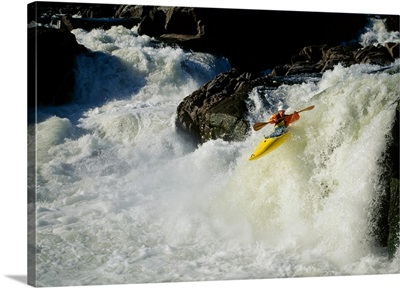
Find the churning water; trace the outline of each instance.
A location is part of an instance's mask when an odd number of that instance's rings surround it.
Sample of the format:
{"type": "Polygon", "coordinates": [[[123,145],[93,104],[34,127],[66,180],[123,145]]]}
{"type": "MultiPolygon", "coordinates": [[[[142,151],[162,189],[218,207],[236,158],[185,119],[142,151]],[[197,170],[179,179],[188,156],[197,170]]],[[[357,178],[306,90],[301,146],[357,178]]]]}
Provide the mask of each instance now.
{"type": "MultiPolygon", "coordinates": [[[[164,47],[147,36],[138,36],[137,31],[115,26],[109,30],[73,30],[79,42],[92,50],[93,54],[78,57],[76,93],[73,103],[60,107],[40,107],[37,111],[37,124],[29,127],[30,134],[36,128],[36,194],[37,284],[47,286],[184,281],[399,273],[398,251],[394,260],[389,260],[385,249],[375,247],[372,233],[374,204],[381,191],[379,179],[382,172],[379,161],[387,144],[387,136],[393,124],[396,104],[399,99],[399,60],[393,64],[392,72],[371,73],[383,67],[364,64],[345,68],[339,65],[323,74],[322,78],[270,91],[269,99],[283,99],[294,111],[315,104],[314,110],[301,113],[301,119],[292,125],[292,136],[279,149],[256,161],[247,160],[258,143],[272,128],[250,133],[245,141],[228,143],[221,140],[214,140],[198,146],[177,132],[175,126],[176,108],[182,99],[219,73],[231,69],[226,59],[207,54],[188,52],[178,48],[164,47]]],[[[264,122],[274,111],[265,110],[260,103],[260,94],[256,88],[250,95],[256,105],[248,119],[264,122]]]]}

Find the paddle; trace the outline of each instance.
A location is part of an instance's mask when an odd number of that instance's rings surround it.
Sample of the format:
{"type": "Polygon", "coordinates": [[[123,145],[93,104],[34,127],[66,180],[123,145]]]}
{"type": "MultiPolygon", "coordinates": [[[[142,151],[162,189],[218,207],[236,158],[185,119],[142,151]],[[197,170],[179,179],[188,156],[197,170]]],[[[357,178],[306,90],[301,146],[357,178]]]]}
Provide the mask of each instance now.
{"type": "MultiPolygon", "coordinates": [[[[273,122],[258,122],[254,124],[253,127],[254,130],[257,131],[259,130],[268,124],[273,124],[273,122]]],[[[314,106],[310,106],[303,109],[299,111],[296,111],[299,113],[305,111],[311,110],[316,106],[312,105],[314,106]]]]}

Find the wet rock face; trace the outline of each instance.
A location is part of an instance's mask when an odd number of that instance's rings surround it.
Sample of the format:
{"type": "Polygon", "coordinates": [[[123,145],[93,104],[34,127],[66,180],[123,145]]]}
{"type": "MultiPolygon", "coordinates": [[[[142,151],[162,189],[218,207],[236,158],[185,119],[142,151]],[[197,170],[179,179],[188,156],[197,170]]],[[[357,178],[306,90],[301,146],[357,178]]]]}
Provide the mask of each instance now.
{"type": "Polygon", "coordinates": [[[235,140],[243,140],[245,135],[249,128],[249,124],[245,121],[243,117],[247,112],[247,106],[245,102],[252,87],[251,80],[255,78],[254,74],[247,73],[241,74],[235,69],[226,73],[222,73],[199,89],[188,96],[183,100],[177,109],[177,126],[191,134],[201,143],[203,143],[211,139],[221,138],[228,141],[235,140]]]}
{"type": "Polygon", "coordinates": [[[382,65],[382,66],[389,65],[399,56],[399,43],[391,43],[387,42],[384,46],[380,45],[376,46],[372,45],[364,47],[358,44],[345,46],[341,45],[337,46],[319,45],[307,46],[302,49],[299,54],[291,57],[290,62],[284,65],[280,65],[274,68],[270,76],[284,76],[308,73],[322,73],[333,68],[336,65],[340,64],[345,67],[348,67],[354,64],[360,64],[364,63],[382,65]]]}
{"type": "Polygon", "coordinates": [[[68,103],[72,100],[74,91],[73,89],[75,81],[74,72],[75,58],[77,54],[87,51],[85,47],[77,43],[75,36],[69,31],[41,28],[30,28],[28,31],[28,72],[30,76],[28,80],[28,106],[32,107],[36,105],[61,105],[68,103]]]}

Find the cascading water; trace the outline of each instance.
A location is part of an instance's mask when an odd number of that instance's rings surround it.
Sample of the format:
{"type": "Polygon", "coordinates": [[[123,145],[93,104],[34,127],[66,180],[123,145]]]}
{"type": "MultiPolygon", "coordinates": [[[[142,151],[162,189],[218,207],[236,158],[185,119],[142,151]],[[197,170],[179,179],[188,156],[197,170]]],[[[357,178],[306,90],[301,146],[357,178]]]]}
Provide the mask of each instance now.
{"type": "MultiPolygon", "coordinates": [[[[115,27],[109,30],[73,31],[78,41],[94,52],[88,56],[79,56],[76,70],[77,84],[73,103],[60,107],[40,107],[36,115],[38,123],[28,129],[36,129],[37,192],[36,196],[37,284],[48,286],[261,278],[399,273],[399,262],[388,259],[386,250],[375,247],[371,234],[373,203],[381,192],[379,180],[382,172],[378,162],[387,144],[387,136],[392,126],[399,94],[399,60],[393,64],[392,72],[371,73],[383,67],[365,64],[345,68],[339,65],[323,74],[322,78],[270,91],[269,99],[283,99],[294,111],[315,104],[313,111],[303,112],[299,121],[292,125],[292,136],[279,149],[254,162],[246,160],[265,133],[272,132],[268,126],[261,131],[250,133],[245,141],[230,143],[215,139],[198,147],[175,130],[176,107],[182,99],[219,73],[230,69],[227,60],[206,54],[186,52],[178,48],[164,47],[148,37],[138,36],[135,30],[115,27]]],[[[272,113],[261,106],[260,95],[255,88],[250,97],[257,104],[249,117],[263,121],[272,113]]]]}

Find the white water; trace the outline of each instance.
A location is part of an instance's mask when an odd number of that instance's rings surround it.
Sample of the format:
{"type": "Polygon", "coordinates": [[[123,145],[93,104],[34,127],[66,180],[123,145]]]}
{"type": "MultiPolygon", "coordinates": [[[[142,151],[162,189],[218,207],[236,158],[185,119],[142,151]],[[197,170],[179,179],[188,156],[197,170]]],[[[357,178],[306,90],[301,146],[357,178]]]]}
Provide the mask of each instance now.
{"type": "MultiPolygon", "coordinates": [[[[74,31],[78,41],[97,53],[93,57],[81,56],[77,69],[77,94],[73,104],[56,108],[43,108],[38,111],[37,138],[37,285],[51,286],[182,281],[399,273],[399,251],[395,260],[389,261],[385,249],[376,248],[370,233],[374,199],[381,193],[378,181],[381,172],[377,162],[385,148],[387,135],[393,123],[395,108],[394,102],[399,100],[399,73],[367,73],[382,67],[368,65],[356,65],[349,68],[338,66],[324,74],[320,81],[282,87],[270,95],[271,99],[283,98],[293,110],[316,105],[312,111],[304,112],[292,128],[293,136],[276,151],[252,163],[247,159],[264,134],[270,133],[271,126],[250,134],[244,142],[228,143],[221,140],[210,141],[198,147],[176,132],[175,125],[176,108],[180,101],[218,73],[229,69],[229,63],[209,55],[156,46],[150,38],[137,36],[136,31],[115,27],[108,31],[97,30],[87,33],[81,30],[74,31]]],[[[249,117],[254,121],[262,121],[272,113],[258,106],[249,117]]],[[[261,103],[256,89],[251,96],[256,103],[261,103]]]]}
{"type": "Polygon", "coordinates": [[[361,35],[360,40],[361,45],[365,46],[370,45],[375,45],[382,44],[387,42],[400,43],[400,32],[396,31],[386,31],[385,21],[381,19],[371,19],[370,24],[365,30],[365,32],[361,35]]]}

